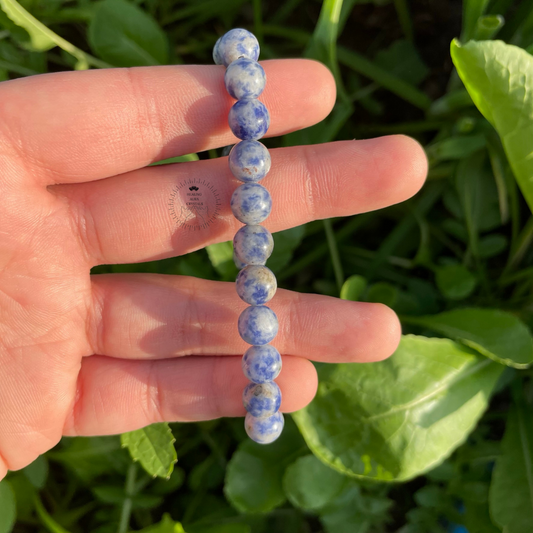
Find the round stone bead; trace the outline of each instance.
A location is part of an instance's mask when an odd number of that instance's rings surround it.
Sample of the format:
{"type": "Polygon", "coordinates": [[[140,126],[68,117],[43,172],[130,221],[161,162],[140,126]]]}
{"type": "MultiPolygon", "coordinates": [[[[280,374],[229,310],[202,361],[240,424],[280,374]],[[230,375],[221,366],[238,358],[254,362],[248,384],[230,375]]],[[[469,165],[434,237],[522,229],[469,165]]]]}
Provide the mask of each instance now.
{"type": "Polygon", "coordinates": [[[270,214],[272,206],[272,199],[267,189],[261,185],[256,183],[245,183],[237,188],[234,192],[231,198],[230,205],[234,216],[241,222],[245,224],[254,225],[258,224],[265,220],[270,214]]]}
{"type": "Polygon", "coordinates": [[[269,382],[262,384],[251,383],[244,389],[242,398],[245,409],[253,416],[257,418],[265,418],[274,415],[280,408],[282,396],[281,391],[275,382],[269,382]]]}
{"type": "Polygon", "coordinates": [[[280,373],[282,366],[282,359],[278,350],[270,344],[259,346],[251,346],[244,354],[241,362],[243,372],[248,379],[255,383],[266,383],[274,380],[280,373]]]}
{"type": "Polygon", "coordinates": [[[269,112],[263,103],[256,99],[243,99],[237,101],[230,110],[228,117],[229,126],[234,135],[238,138],[244,140],[256,140],[264,136],[268,129],[270,122],[269,112]]]}
{"type": "Polygon", "coordinates": [[[234,251],[233,252],[233,259],[234,263],[238,270],[240,270],[246,266],[246,264],[240,261],[237,257],[234,251]]]}
{"type": "Polygon", "coordinates": [[[216,42],[213,48],[213,54],[212,52],[214,62],[218,65],[222,65],[223,63],[223,59],[220,53],[220,43],[223,37],[219,37],[216,42]]]}
{"type": "Polygon", "coordinates": [[[274,243],[271,233],[265,228],[259,225],[246,225],[239,229],[234,236],[233,241],[234,254],[239,261],[247,265],[264,265],[273,251],[274,243]]]}
{"type": "Polygon", "coordinates": [[[231,171],[236,178],[243,182],[257,182],[264,178],[271,168],[271,158],[268,149],[260,142],[253,140],[244,140],[234,145],[229,154],[229,166],[231,171]]]}
{"type": "Polygon", "coordinates": [[[277,316],[271,309],[265,306],[249,306],[240,315],[238,319],[238,330],[242,339],[249,344],[258,346],[270,343],[276,336],[279,328],[277,316]]]}
{"type": "Polygon", "coordinates": [[[257,39],[251,32],[241,28],[237,28],[229,31],[220,38],[215,45],[213,53],[213,57],[216,64],[222,64],[226,67],[238,58],[243,57],[256,61],[259,57],[260,49],[257,39]]]}
{"type": "Polygon", "coordinates": [[[277,281],[273,272],[265,266],[259,265],[246,265],[239,273],[236,279],[236,290],[238,295],[242,300],[250,305],[263,305],[272,299],[277,289],[277,281]]]}
{"type": "Polygon", "coordinates": [[[239,100],[246,98],[258,98],[265,88],[266,80],[266,75],[261,65],[257,62],[243,57],[232,62],[228,67],[225,73],[224,79],[226,88],[229,94],[234,98],[239,100]]]}
{"type": "Polygon", "coordinates": [[[279,411],[270,417],[261,419],[254,417],[248,412],[245,418],[245,428],[246,432],[251,439],[260,444],[269,444],[276,440],[280,435],[283,429],[284,423],[284,417],[279,411]]]}

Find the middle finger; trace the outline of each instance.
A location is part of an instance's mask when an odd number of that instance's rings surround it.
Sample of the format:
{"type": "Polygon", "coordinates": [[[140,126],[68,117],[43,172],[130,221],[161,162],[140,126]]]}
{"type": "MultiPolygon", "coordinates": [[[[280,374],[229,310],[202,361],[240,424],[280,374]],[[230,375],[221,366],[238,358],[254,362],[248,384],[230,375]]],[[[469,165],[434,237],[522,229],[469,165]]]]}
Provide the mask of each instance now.
{"type": "MultiPolygon", "coordinates": [[[[211,243],[230,240],[242,224],[233,217],[229,204],[232,193],[241,183],[231,175],[226,157],[212,160],[144,168],[114,177],[92,182],[56,185],[51,188],[68,199],[73,219],[92,265],[139,262],[164,258],[194,251],[211,243]],[[202,211],[188,219],[186,225],[177,225],[173,217],[180,211],[190,216],[185,203],[188,199],[189,187],[197,184],[202,199],[211,202],[208,223],[201,225],[202,211]],[[218,215],[211,217],[216,195],[219,204],[218,215]],[[181,192],[172,196],[176,188],[181,192]]],[[[427,163],[423,150],[417,142],[408,137],[397,135],[361,141],[342,141],[318,145],[275,149],[271,151],[272,169],[260,183],[270,191],[273,203],[272,212],[263,225],[272,232],[299,225],[311,220],[350,215],[373,210],[403,201],[418,191],[426,177],[427,163]]]]}

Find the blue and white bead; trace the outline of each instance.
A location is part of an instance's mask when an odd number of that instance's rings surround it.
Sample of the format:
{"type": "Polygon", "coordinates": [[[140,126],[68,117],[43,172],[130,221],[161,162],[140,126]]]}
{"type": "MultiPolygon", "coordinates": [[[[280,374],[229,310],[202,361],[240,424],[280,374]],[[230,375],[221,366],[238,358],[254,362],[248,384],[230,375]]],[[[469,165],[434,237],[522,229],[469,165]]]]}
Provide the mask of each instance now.
{"type": "Polygon", "coordinates": [[[278,332],[279,326],[277,316],[269,307],[263,306],[249,306],[241,313],[238,319],[238,330],[242,339],[249,344],[258,346],[268,344],[274,339],[278,332]]]}
{"type": "Polygon", "coordinates": [[[245,428],[246,432],[251,439],[260,444],[269,444],[276,440],[280,435],[284,426],[284,417],[279,411],[269,418],[257,418],[248,413],[245,418],[245,428]]]}
{"type": "Polygon", "coordinates": [[[271,254],[273,250],[274,242],[271,234],[265,227],[258,225],[246,225],[239,229],[235,235],[233,241],[234,252],[237,259],[242,263],[247,265],[251,264],[256,265],[264,265],[271,254]]]}
{"type": "Polygon", "coordinates": [[[233,214],[240,222],[250,225],[255,225],[264,221],[270,214],[272,207],[272,200],[268,190],[261,185],[256,183],[245,183],[237,188],[234,192],[231,198],[230,204],[233,214]]]}
{"type": "Polygon", "coordinates": [[[243,373],[251,382],[243,391],[243,403],[246,410],[245,429],[250,438],[261,444],[271,443],[279,437],[284,425],[284,417],[279,411],[281,403],[281,391],[274,381],[280,373],[282,363],[280,354],[276,348],[269,344],[277,335],[279,327],[276,314],[264,304],[272,299],[277,289],[277,281],[272,271],[264,265],[272,253],[274,242],[271,233],[260,224],[269,216],[272,208],[272,199],[267,189],[257,183],[265,177],[271,166],[270,154],[264,145],[256,140],[265,135],[270,125],[270,117],[267,108],[257,99],[263,91],[266,83],[265,71],[257,61],[259,54],[259,45],[254,35],[243,29],[233,29],[217,40],[213,50],[215,63],[227,66],[224,79],[227,92],[237,100],[229,112],[228,121],[231,131],[241,142],[235,144],[229,153],[228,161],[231,172],[236,178],[244,183],[234,191],[230,204],[234,217],[245,225],[236,232],[233,241],[233,260],[240,271],[236,280],[236,290],[239,297],[250,305],[240,315],[238,321],[238,333],[244,341],[252,345],[244,354],[242,360],[243,373]]]}
{"type": "Polygon", "coordinates": [[[248,98],[258,98],[265,88],[266,80],[266,74],[259,62],[243,57],[232,62],[228,67],[225,73],[224,79],[226,88],[229,94],[234,98],[238,100],[248,98]]]}
{"type": "Polygon", "coordinates": [[[243,182],[257,182],[264,178],[271,168],[271,158],[268,149],[261,143],[255,140],[244,140],[234,145],[229,154],[228,160],[230,169],[233,175],[239,180],[243,182]]]}
{"type": "Polygon", "coordinates": [[[236,289],[237,293],[242,300],[250,305],[264,305],[273,298],[277,289],[277,281],[273,272],[265,266],[261,265],[246,265],[239,273],[236,280],[236,289]]]}
{"type": "Polygon", "coordinates": [[[268,111],[264,104],[256,99],[248,98],[246,99],[238,100],[232,107],[229,112],[228,121],[230,129],[237,138],[244,140],[257,140],[265,135],[270,125],[270,116],[268,111]]]}
{"type": "Polygon", "coordinates": [[[246,410],[253,416],[257,418],[265,418],[274,415],[280,408],[282,398],[280,389],[275,382],[268,382],[263,384],[250,383],[243,391],[243,403],[246,410]]]}
{"type": "Polygon", "coordinates": [[[257,39],[251,32],[241,28],[237,28],[229,31],[220,38],[216,43],[213,52],[213,57],[216,64],[222,64],[227,67],[234,61],[243,56],[256,62],[259,56],[260,48],[257,39]]]}
{"type": "Polygon", "coordinates": [[[273,345],[267,344],[260,346],[252,346],[244,353],[241,364],[243,372],[250,381],[261,384],[272,381],[278,377],[282,367],[282,360],[279,352],[273,345]]]}

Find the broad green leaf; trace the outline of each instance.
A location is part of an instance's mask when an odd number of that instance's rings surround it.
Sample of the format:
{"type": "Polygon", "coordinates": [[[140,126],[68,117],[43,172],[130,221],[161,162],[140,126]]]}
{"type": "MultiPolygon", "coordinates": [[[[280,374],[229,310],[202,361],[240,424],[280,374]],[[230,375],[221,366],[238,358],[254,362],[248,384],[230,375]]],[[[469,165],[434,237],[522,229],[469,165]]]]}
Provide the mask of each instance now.
{"type": "Polygon", "coordinates": [[[502,454],[497,460],[494,468],[490,490],[490,510],[493,520],[502,527],[506,533],[530,533],[533,525],[533,422],[530,409],[518,404],[511,409],[502,443],[502,454]]]}
{"type": "Polygon", "coordinates": [[[99,6],[89,26],[88,36],[91,47],[95,54],[116,66],[122,67],[160,65],[168,62],[168,45],[166,35],[152,17],[135,5],[125,0],[103,0],[99,6]]]}
{"type": "Polygon", "coordinates": [[[4,479],[3,481],[0,481],[0,533],[10,533],[15,523],[16,515],[16,505],[14,493],[8,480],[4,479]]]}
{"type": "Polygon", "coordinates": [[[41,489],[44,487],[48,474],[49,469],[48,464],[46,457],[41,455],[34,461],[29,465],[22,470],[26,476],[30,481],[35,488],[41,489]]]}
{"type": "Polygon", "coordinates": [[[376,303],[382,303],[390,307],[394,307],[399,297],[399,292],[398,288],[391,284],[387,282],[377,282],[369,287],[366,296],[366,301],[376,303]]]}
{"type": "Polygon", "coordinates": [[[530,332],[526,325],[513,315],[503,311],[491,309],[466,308],[464,309],[457,309],[435,315],[422,317],[409,317],[408,322],[421,325],[463,343],[487,357],[499,363],[516,368],[527,368],[533,361],[533,340],[530,332]]]}
{"type": "Polygon", "coordinates": [[[452,300],[460,300],[469,296],[474,290],[477,284],[477,280],[473,274],[462,264],[452,264],[436,268],[436,283],[439,290],[445,298],[452,300]]]}
{"type": "Polygon", "coordinates": [[[313,455],[306,455],[298,459],[286,469],[283,481],[283,488],[289,500],[294,506],[306,510],[319,509],[337,497],[350,479],[327,466],[313,455]]]}
{"type": "Polygon", "coordinates": [[[280,271],[288,264],[292,257],[294,251],[299,245],[305,234],[305,225],[301,225],[283,231],[277,232],[273,234],[274,242],[274,249],[272,254],[268,260],[266,265],[275,273],[280,271]]]}
{"type": "Polygon", "coordinates": [[[229,280],[233,281],[238,274],[238,270],[233,259],[233,248],[232,241],[227,241],[206,246],[206,250],[212,265],[218,273],[222,276],[223,280],[229,281],[229,280]]]}
{"type": "Polygon", "coordinates": [[[171,430],[167,423],[158,423],[130,432],[121,435],[121,442],[123,446],[128,448],[131,455],[134,461],[138,460],[145,470],[150,474],[154,476],[169,477],[172,472],[177,459],[177,455],[174,445],[175,440],[171,430]]]}
{"type": "Polygon", "coordinates": [[[515,46],[506,44],[501,41],[472,41],[462,45],[455,39],[451,45],[451,56],[462,80],[479,110],[495,128],[500,137],[510,164],[522,192],[529,206],[533,211],[533,57],[525,51],[515,46]]]}
{"type": "Polygon", "coordinates": [[[483,258],[490,258],[498,255],[502,253],[507,249],[509,244],[506,236],[501,234],[493,234],[480,238],[478,244],[479,256],[483,258]]]}
{"type": "Polygon", "coordinates": [[[242,512],[267,512],[282,504],[286,499],[282,484],[283,475],[287,466],[299,456],[307,452],[305,445],[295,426],[289,418],[285,416],[285,425],[283,433],[278,440],[267,446],[258,444],[250,440],[246,440],[241,443],[228,464],[224,488],[224,492],[229,502],[238,510],[242,512]]]}
{"type": "Polygon", "coordinates": [[[358,301],[360,300],[367,286],[367,280],[363,276],[357,275],[352,275],[345,281],[341,290],[340,294],[340,298],[345,300],[358,301]]]}
{"type": "Polygon", "coordinates": [[[393,356],[382,362],[361,365],[345,364],[319,366],[319,391],[311,404],[293,415],[309,447],[323,461],[345,474],[386,481],[411,479],[435,467],[465,440],[487,407],[490,394],[504,368],[480,356],[468,348],[446,339],[428,338],[409,335],[403,337],[399,347],[393,356]]]}

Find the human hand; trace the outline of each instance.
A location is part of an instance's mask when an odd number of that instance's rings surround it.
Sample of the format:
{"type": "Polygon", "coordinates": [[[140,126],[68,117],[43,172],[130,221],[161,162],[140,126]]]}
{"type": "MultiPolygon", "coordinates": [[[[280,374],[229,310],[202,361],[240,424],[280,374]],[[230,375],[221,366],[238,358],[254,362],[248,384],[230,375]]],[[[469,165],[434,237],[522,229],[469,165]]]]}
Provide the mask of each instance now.
{"type": "MultiPolygon", "coordinates": [[[[247,382],[241,371],[241,356],[248,346],[237,334],[237,316],[247,305],[238,298],[233,283],[208,281],[191,277],[150,274],[120,274],[90,275],[90,268],[99,264],[143,262],[187,253],[212,243],[230,240],[240,225],[229,210],[230,195],[239,184],[230,173],[226,158],[145,168],[150,162],[236,143],[226,123],[232,100],[223,88],[223,66],[165,66],[47,74],[0,83],[0,155],[2,162],[0,209],[0,480],[8,469],[20,469],[57,443],[62,435],[96,435],[120,433],[161,421],[188,421],[245,415],[240,395],[247,382]],[[204,230],[192,232],[176,226],[167,206],[172,186],[185,177],[204,177],[218,189],[222,204],[220,217],[204,230]]],[[[375,139],[271,150],[272,168],[264,182],[273,197],[273,212],[263,225],[273,232],[314,220],[369,211],[406,200],[421,187],[428,169],[424,152],[416,142],[401,135],[375,139]]],[[[283,355],[283,369],[277,381],[283,391],[282,412],[300,409],[313,399],[317,384],[316,372],[309,360],[332,362],[364,362],[381,360],[392,354],[399,342],[400,326],[396,315],[384,305],[344,301],[326,296],[296,293],[280,289],[269,305],[279,317],[280,330],[274,344],[283,355]]],[[[329,71],[317,62],[302,60],[262,61],[269,81],[261,98],[271,113],[270,137],[315,124],[329,114],[335,99],[335,84],[329,71]]]]}

